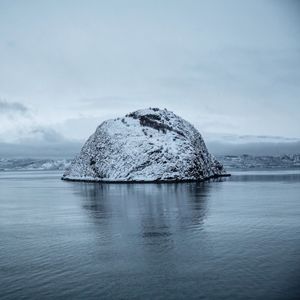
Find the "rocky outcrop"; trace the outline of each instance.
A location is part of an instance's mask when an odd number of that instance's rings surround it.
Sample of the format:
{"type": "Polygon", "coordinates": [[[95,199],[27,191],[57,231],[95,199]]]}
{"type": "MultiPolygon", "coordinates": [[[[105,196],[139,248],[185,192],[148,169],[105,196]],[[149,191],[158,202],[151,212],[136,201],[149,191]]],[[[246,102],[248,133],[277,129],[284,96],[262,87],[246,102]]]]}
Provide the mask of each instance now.
{"type": "Polygon", "coordinates": [[[157,108],[148,108],[150,109],[139,110],[129,114],[124,117],[105,121],[98,127],[93,135],[87,140],[80,153],[72,162],[63,175],[62,179],[67,180],[116,182],[187,181],[203,180],[227,175],[222,165],[209,153],[199,132],[189,123],[168,110],[161,110],[157,108]]]}

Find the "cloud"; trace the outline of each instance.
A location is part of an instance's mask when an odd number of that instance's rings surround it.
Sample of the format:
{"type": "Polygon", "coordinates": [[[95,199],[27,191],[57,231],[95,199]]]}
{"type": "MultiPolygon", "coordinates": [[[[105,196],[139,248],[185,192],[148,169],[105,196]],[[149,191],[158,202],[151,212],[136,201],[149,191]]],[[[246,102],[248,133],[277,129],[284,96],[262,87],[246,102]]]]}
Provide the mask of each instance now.
{"type": "Polygon", "coordinates": [[[72,158],[79,152],[82,145],[82,141],[74,140],[67,138],[55,129],[48,126],[33,126],[24,128],[14,135],[16,136],[9,140],[1,139],[0,135],[0,157],[21,158],[72,158]]]}
{"type": "Polygon", "coordinates": [[[35,113],[35,109],[31,110],[25,105],[19,102],[8,101],[0,99],[0,115],[1,119],[0,136],[0,142],[4,143],[29,144],[45,143],[46,144],[55,144],[60,143],[66,141],[66,138],[60,132],[56,130],[55,125],[48,122],[43,122],[42,117],[35,113]]]}
{"type": "Polygon", "coordinates": [[[9,102],[5,100],[0,99],[0,114],[15,114],[15,113],[24,115],[28,113],[29,111],[28,107],[27,107],[21,103],[17,102],[9,102]]]}
{"type": "Polygon", "coordinates": [[[37,126],[39,127],[34,127],[28,130],[19,140],[20,143],[33,143],[33,144],[38,142],[49,143],[53,144],[62,142],[66,140],[66,138],[61,134],[54,129],[49,127],[37,126]]]}
{"type": "MultiPolygon", "coordinates": [[[[108,1],[92,1],[88,6],[81,1],[63,1],[58,8],[56,1],[34,1],[0,4],[0,24],[2,40],[0,48],[0,88],[2,95],[11,100],[30,99],[30,102],[8,102],[0,99],[0,140],[11,142],[22,136],[26,128],[51,127],[69,138],[87,138],[104,119],[120,116],[137,109],[151,106],[170,109],[197,126],[201,132],[216,132],[240,134],[284,135],[288,137],[299,135],[300,60],[299,1],[242,1],[235,0],[224,3],[216,1],[133,1],[132,6],[122,1],[112,4],[108,1]]],[[[58,134],[40,131],[30,134],[42,140],[60,140],[58,134]]]]}

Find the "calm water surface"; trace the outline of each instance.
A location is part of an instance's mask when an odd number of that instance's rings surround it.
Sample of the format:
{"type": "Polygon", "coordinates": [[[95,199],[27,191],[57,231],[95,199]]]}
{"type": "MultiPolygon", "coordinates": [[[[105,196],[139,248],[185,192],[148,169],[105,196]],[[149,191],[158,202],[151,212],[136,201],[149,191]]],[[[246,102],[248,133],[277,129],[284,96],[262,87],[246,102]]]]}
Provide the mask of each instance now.
{"type": "Polygon", "coordinates": [[[64,182],[59,180],[60,174],[56,172],[0,172],[0,299],[300,299],[300,171],[295,171],[254,172],[236,172],[231,178],[218,182],[171,184],[95,184],[64,182]]]}

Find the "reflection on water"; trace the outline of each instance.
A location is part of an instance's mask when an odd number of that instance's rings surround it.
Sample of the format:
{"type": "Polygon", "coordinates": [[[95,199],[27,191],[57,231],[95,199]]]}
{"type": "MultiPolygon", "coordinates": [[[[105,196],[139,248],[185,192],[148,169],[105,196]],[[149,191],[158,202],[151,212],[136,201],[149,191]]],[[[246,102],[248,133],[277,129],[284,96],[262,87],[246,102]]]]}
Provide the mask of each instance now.
{"type": "Polygon", "coordinates": [[[4,172],[0,174],[0,299],[202,299],[296,299],[299,294],[300,228],[299,220],[300,212],[300,172],[265,172],[242,172],[224,180],[201,183],[161,184],[99,184],[66,182],[59,180],[61,174],[50,172],[4,172]]]}
{"type": "Polygon", "coordinates": [[[200,230],[204,221],[207,209],[207,200],[209,196],[209,191],[210,185],[206,183],[163,184],[106,184],[72,183],[76,194],[79,194],[82,200],[82,205],[88,214],[99,227],[100,232],[103,230],[102,226],[109,226],[112,222],[114,226],[110,228],[111,234],[118,232],[124,235],[137,235],[135,239],[143,238],[143,245],[159,245],[162,247],[172,247],[173,240],[172,236],[182,231],[195,232],[200,230]]]}

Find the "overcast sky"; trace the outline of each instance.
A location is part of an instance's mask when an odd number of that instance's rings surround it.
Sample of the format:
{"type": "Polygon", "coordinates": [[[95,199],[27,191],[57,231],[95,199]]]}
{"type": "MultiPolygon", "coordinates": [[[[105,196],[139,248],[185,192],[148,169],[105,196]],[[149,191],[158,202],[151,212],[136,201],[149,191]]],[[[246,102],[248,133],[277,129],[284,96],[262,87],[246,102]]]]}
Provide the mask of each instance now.
{"type": "Polygon", "coordinates": [[[193,123],[207,139],[217,136],[278,136],[287,139],[300,138],[300,1],[260,0],[238,1],[174,1],[111,1],[72,0],[26,1],[0,0],[0,142],[61,142],[68,139],[85,140],[103,120],[125,114],[133,110],[146,107],[158,107],[170,109],[193,123]]]}

